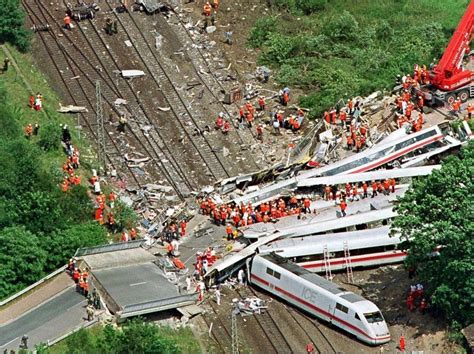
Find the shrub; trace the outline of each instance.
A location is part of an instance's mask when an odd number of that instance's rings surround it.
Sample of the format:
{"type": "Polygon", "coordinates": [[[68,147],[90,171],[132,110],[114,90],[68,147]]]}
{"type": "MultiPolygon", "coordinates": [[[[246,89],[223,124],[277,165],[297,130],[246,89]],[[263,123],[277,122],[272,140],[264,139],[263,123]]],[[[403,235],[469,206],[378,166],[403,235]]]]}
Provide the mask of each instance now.
{"type": "Polygon", "coordinates": [[[37,144],[45,151],[57,150],[60,146],[61,140],[61,130],[59,125],[53,123],[49,123],[40,129],[40,138],[37,144]]]}
{"type": "Polygon", "coordinates": [[[277,22],[277,18],[274,16],[269,16],[258,19],[256,22],[250,33],[248,40],[248,44],[254,48],[259,47],[265,43],[269,38],[270,34],[276,32],[277,22]]]}
{"type": "Polygon", "coordinates": [[[318,11],[324,10],[326,6],[327,2],[327,0],[297,0],[296,3],[296,7],[300,10],[305,14],[308,15],[318,11]]]}

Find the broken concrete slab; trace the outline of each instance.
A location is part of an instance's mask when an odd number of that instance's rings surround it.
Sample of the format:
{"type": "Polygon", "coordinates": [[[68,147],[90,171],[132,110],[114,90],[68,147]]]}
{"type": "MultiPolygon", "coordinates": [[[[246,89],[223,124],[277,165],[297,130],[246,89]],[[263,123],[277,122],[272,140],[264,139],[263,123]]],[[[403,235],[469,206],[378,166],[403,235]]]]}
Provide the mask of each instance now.
{"type": "Polygon", "coordinates": [[[126,153],[125,155],[124,153],[124,158],[128,161],[138,163],[142,162],[146,162],[150,160],[150,158],[149,157],[139,158],[134,158],[130,157],[128,153],[126,153]]]}

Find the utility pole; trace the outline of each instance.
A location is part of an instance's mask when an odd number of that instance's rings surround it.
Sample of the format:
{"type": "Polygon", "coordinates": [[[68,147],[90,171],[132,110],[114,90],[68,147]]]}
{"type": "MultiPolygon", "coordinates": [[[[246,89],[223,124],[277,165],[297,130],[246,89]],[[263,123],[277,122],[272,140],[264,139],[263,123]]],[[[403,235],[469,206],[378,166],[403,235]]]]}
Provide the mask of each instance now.
{"type": "Polygon", "coordinates": [[[234,302],[231,315],[231,333],[232,339],[232,354],[238,354],[239,352],[238,334],[237,329],[237,314],[239,313],[237,302],[234,302]]]}
{"type": "Polygon", "coordinates": [[[100,80],[96,80],[96,111],[97,129],[98,149],[98,153],[99,171],[102,169],[105,174],[106,171],[106,163],[107,161],[105,143],[105,134],[103,114],[102,99],[101,91],[100,80]]]}

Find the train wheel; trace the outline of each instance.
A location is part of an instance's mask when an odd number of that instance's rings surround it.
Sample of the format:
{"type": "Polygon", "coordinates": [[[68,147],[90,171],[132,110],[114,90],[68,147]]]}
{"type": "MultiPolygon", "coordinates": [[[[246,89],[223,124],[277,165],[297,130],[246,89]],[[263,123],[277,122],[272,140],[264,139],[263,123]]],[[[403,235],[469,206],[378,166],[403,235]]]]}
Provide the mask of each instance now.
{"type": "Polygon", "coordinates": [[[458,96],[462,102],[466,102],[469,98],[469,92],[467,90],[463,90],[458,93],[458,96]]]}
{"type": "Polygon", "coordinates": [[[454,102],[456,99],[456,95],[452,93],[447,95],[446,94],[445,100],[449,106],[452,106],[454,102]]]}

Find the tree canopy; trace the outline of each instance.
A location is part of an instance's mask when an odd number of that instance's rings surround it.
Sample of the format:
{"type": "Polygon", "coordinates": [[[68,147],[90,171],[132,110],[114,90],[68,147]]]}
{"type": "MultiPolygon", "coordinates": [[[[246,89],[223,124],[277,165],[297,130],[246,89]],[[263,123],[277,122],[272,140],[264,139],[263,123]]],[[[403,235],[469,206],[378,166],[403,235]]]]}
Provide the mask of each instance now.
{"type": "Polygon", "coordinates": [[[440,170],[436,170],[429,176],[415,180],[412,186],[402,199],[397,207],[398,216],[392,226],[392,232],[397,232],[408,245],[409,253],[406,261],[409,266],[415,266],[420,279],[424,284],[433,304],[443,312],[449,320],[453,320],[465,325],[474,321],[474,167],[474,140],[469,145],[462,149],[459,157],[451,157],[446,160],[440,170]]]}
{"type": "Polygon", "coordinates": [[[301,98],[301,105],[311,109],[312,116],[319,116],[322,112],[335,105],[341,98],[345,99],[359,95],[367,95],[377,90],[392,89],[397,74],[412,73],[414,63],[429,65],[433,59],[440,57],[468,3],[466,0],[448,0],[436,2],[429,0],[378,1],[320,0],[270,0],[270,15],[259,18],[252,29],[248,41],[249,45],[260,50],[259,62],[275,69],[276,79],[281,85],[301,88],[306,95],[301,98]],[[281,16],[275,16],[274,12],[285,13],[281,16]]]}
{"type": "MultiPolygon", "coordinates": [[[[45,143],[45,136],[29,140],[24,137],[18,121],[21,113],[9,104],[4,87],[0,84],[0,110],[0,265],[0,299],[6,297],[38,280],[47,273],[65,264],[78,247],[91,246],[107,242],[106,232],[104,228],[92,222],[93,204],[88,196],[86,187],[78,186],[66,194],[60,191],[54,172],[44,168],[48,161],[54,161],[60,153],[60,135],[56,134],[59,125],[51,122],[46,133],[48,143],[45,143]]],[[[61,166],[55,161],[56,171],[61,171],[61,166]]]]}
{"type": "Polygon", "coordinates": [[[19,0],[2,0],[0,3],[0,43],[8,42],[16,46],[20,50],[25,51],[29,48],[30,42],[30,33],[25,27],[25,13],[21,5],[19,0]]]}
{"type": "MultiPolygon", "coordinates": [[[[82,329],[68,337],[61,345],[60,351],[66,353],[135,353],[139,354],[144,353],[194,353],[200,351],[199,346],[189,328],[183,328],[176,330],[167,327],[157,326],[151,323],[144,322],[141,318],[136,318],[122,324],[120,328],[108,325],[90,330],[82,329]]],[[[38,353],[48,353],[49,349],[42,346],[38,346],[38,353]]]]}

